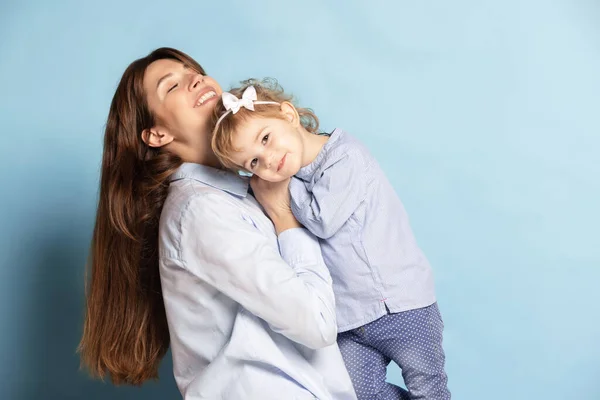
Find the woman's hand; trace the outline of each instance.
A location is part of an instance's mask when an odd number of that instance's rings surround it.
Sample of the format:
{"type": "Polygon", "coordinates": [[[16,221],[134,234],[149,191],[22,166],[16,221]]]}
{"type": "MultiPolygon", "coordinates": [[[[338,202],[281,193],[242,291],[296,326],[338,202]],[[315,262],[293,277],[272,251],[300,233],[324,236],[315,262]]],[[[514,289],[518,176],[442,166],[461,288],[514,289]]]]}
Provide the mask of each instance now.
{"type": "Polygon", "coordinates": [[[265,211],[272,221],[278,234],[288,229],[302,227],[293,215],[291,210],[290,201],[289,186],[290,178],[280,182],[269,182],[261,179],[255,175],[250,179],[250,184],[257,200],[263,207],[265,211]]]}

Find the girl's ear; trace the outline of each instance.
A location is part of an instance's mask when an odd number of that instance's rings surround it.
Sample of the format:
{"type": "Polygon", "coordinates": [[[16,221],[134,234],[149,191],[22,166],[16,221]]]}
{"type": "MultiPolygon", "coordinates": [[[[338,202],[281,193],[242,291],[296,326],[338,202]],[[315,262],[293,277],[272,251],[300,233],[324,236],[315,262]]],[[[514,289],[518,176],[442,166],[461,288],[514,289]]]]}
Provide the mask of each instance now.
{"type": "Polygon", "coordinates": [[[280,104],[281,111],[286,119],[295,127],[299,126],[300,124],[300,118],[298,113],[294,105],[287,101],[280,104]]]}
{"type": "Polygon", "coordinates": [[[166,128],[159,126],[155,126],[149,129],[144,129],[141,134],[142,139],[148,146],[153,147],[161,147],[170,143],[175,139],[169,132],[166,128]]]}

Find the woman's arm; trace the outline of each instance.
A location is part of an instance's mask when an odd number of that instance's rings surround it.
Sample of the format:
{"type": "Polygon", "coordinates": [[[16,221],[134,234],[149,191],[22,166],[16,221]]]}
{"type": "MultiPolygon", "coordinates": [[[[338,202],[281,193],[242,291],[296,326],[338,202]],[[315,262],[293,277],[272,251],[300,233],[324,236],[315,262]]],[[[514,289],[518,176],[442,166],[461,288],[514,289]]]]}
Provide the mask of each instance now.
{"type": "Polygon", "coordinates": [[[299,343],[311,348],[325,347],[335,342],[337,333],[334,297],[331,285],[331,278],[322,258],[317,238],[304,229],[293,226],[282,231],[279,240],[281,255],[266,236],[244,218],[234,200],[216,193],[200,193],[190,201],[182,220],[182,236],[181,251],[185,267],[194,275],[213,286],[268,323],[272,329],[299,343]]]}

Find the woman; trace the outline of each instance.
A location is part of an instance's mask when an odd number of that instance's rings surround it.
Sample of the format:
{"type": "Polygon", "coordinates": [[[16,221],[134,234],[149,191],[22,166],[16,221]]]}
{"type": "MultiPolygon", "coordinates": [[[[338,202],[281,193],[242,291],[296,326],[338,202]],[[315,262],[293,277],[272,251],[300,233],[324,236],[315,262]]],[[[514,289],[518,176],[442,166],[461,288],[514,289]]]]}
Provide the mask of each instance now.
{"type": "Polygon", "coordinates": [[[300,226],[290,211],[287,183],[275,185],[254,179],[251,186],[273,223],[263,213],[253,197],[247,194],[249,181],[222,170],[210,146],[211,118],[221,88],[193,59],[179,51],[162,47],[128,66],[115,93],[106,126],[99,204],[93,240],[86,318],[80,349],[83,362],[94,376],[110,376],[114,383],[140,384],[157,376],[158,365],[171,342],[175,378],[184,399],[356,399],[336,343],[336,326],[331,278],[323,262],[317,239],[300,226]]]}

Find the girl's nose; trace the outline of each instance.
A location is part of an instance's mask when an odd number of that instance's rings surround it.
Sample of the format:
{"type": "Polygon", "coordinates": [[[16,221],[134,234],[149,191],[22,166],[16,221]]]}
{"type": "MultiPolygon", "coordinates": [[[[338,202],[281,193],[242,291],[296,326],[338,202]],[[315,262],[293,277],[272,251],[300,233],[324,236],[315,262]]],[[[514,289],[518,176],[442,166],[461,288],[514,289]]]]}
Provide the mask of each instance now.
{"type": "Polygon", "coordinates": [[[272,163],[273,159],[273,155],[271,154],[265,154],[263,157],[263,163],[267,168],[271,168],[272,163]]]}

